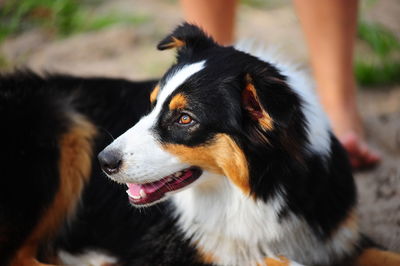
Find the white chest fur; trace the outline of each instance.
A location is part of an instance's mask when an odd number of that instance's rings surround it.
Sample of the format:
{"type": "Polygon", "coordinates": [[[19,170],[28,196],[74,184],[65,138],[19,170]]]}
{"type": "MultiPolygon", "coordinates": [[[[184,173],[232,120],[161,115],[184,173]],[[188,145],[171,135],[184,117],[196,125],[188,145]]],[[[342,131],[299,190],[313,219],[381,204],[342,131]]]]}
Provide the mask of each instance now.
{"type": "Polygon", "coordinates": [[[187,237],[191,237],[193,242],[198,244],[202,248],[204,252],[212,254],[223,265],[249,265],[245,263],[252,261],[259,260],[266,256],[274,253],[264,244],[267,240],[272,241],[282,239],[282,225],[279,224],[277,215],[283,203],[279,198],[272,200],[268,205],[260,201],[255,201],[251,198],[246,196],[229,182],[227,178],[220,176],[204,173],[201,179],[208,179],[203,184],[193,187],[174,195],[174,202],[177,208],[177,213],[180,217],[179,221],[180,225],[187,237]],[[213,183],[208,186],[207,182],[213,183]]]}
{"type": "Polygon", "coordinates": [[[180,227],[187,237],[191,239],[193,244],[199,247],[201,251],[211,255],[220,265],[255,265],[260,262],[266,257],[273,257],[281,255],[306,264],[329,262],[332,257],[336,257],[352,250],[350,243],[354,243],[359,234],[345,228],[341,230],[327,243],[323,244],[318,240],[306,222],[293,214],[289,214],[282,220],[278,220],[278,213],[285,204],[284,194],[278,194],[271,198],[268,203],[248,197],[230,183],[226,177],[205,173],[198,182],[202,182],[173,196],[173,201],[176,207],[176,212],[179,218],[178,222],[180,227]]]}

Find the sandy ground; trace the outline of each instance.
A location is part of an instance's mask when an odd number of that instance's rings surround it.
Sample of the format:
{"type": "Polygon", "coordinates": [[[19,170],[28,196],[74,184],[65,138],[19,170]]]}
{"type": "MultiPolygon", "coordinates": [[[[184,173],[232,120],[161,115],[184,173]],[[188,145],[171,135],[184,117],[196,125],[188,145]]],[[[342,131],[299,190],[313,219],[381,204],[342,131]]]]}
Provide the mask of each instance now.
{"type": "MultiPolygon", "coordinates": [[[[101,31],[80,34],[64,39],[55,39],[48,33],[39,30],[31,31],[9,39],[0,46],[0,51],[13,66],[27,66],[37,71],[63,72],[79,75],[97,75],[135,79],[143,79],[151,77],[159,77],[173,60],[173,52],[169,51],[160,52],[155,49],[156,43],[177,24],[182,21],[182,15],[178,5],[173,1],[119,0],[105,2],[97,8],[95,12],[106,12],[112,10],[142,14],[150,17],[149,21],[136,27],[116,26],[101,31]]],[[[365,123],[369,141],[383,156],[383,162],[375,169],[354,174],[359,190],[359,209],[361,224],[364,231],[379,242],[395,250],[400,251],[400,85],[390,87],[360,90],[359,103],[365,123]]],[[[285,55],[295,62],[299,62],[307,66],[307,54],[299,24],[292,7],[288,2],[280,3],[276,0],[270,9],[257,9],[241,5],[238,21],[238,38],[251,38],[268,45],[278,46],[285,55]]],[[[363,11],[362,16],[369,20],[381,22],[393,31],[400,38],[400,25],[398,18],[400,14],[400,6],[397,0],[379,0],[373,7],[363,11]]]]}

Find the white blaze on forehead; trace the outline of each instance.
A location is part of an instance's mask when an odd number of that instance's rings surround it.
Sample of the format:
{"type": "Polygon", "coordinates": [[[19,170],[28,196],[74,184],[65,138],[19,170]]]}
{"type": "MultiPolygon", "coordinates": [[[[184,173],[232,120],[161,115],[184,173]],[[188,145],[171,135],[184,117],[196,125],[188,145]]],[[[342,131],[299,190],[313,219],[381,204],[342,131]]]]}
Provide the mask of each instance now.
{"type": "Polygon", "coordinates": [[[199,62],[184,66],[173,74],[167,81],[159,93],[156,106],[151,113],[141,119],[135,126],[131,128],[115,140],[107,149],[118,149],[123,155],[123,165],[120,172],[112,177],[120,182],[140,183],[145,182],[154,181],[190,166],[182,162],[175,156],[164,150],[159,142],[155,132],[152,129],[157,122],[164,103],[169,96],[190,77],[201,70],[205,67],[205,60],[199,62]]]}
{"type": "Polygon", "coordinates": [[[205,66],[205,60],[199,62],[184,66],[178,71],[174,73],[172,77],[169,78],[166,82],[164,86],[161,90],[157,98],[157,104],[155,109],[160,109],[167,98],[181,85],[190,77],[196,73],[202,70],[205,66]]]}

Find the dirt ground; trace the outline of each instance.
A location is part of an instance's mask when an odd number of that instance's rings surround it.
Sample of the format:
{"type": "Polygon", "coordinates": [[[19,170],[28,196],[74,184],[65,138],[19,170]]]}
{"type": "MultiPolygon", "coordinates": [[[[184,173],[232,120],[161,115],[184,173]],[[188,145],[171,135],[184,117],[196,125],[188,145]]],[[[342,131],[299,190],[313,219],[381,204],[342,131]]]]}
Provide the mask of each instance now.
{"type": "MultiPolygon", "coordinates": [[[[96,12],[106,12],[112,10],[142,14],[150,17],[149,21],[135,27],[116,26],[96,32],[84,33],[63,39],[56,39],[46,32],[38,30],[30,31],[5,41],[0,47],[0,52],[15,66],[26,66],[40,72],[45,71],[66,73],[89,76],[97,75],[135,79],[144,79],[152,77],[159,77],[173,60],[173,52],[169,51],[158,52],[155,47],[158,41],[183,19],[179,7],[175,1],[116,0],[106,2],[95,9],[96,12]]],[[[380,243],[400,252],[400,84],[395,86],[360,90],[359,101],[369,141],[383,156],[383,162],[376,168],[369,171],[354,173],[359,191],[359,207],[360,219],[363,230],[380,243]]],[[[238,20],[238,39],[250,38],[267,45],[278,46],[283,53],[294,62],[300,62],[307,68],[307,52],[298,22],[290,2],[272,1],[271,7],[259,9],[241,5],[238,20]]],[[[378,0],[372,8],[363,11],[362,16],[369,20],[382,22],[400,38],[400,6],[397,0],[378,0]]]]}

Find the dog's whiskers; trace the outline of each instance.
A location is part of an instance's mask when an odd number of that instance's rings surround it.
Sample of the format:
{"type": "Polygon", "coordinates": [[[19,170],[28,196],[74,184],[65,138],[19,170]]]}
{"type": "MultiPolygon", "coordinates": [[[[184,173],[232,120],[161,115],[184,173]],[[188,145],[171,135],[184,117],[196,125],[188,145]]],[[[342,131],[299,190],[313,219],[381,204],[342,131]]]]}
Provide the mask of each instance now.
{"type": "Polygon", "coordinates": [[[103,127],[99,127],[99,129],[100,129],[107,133],[107,136],[108,134],[111,138],[113,142],[115,139],[112,135],[107,129],[103,127]]]}

